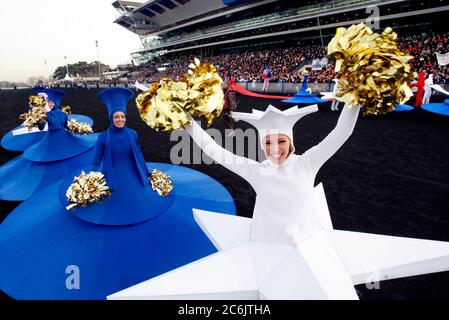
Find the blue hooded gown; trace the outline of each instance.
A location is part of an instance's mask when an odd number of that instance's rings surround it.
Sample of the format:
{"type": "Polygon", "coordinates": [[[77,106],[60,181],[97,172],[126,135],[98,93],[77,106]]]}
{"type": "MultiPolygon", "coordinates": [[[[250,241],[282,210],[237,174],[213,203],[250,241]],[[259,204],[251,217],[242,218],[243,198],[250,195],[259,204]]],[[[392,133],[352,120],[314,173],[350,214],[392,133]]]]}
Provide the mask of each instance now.
{"type": "MultiPolygon", "coordinates": [[[[67,211],[65,193],[75,174],[68,177],[65,181],[54,183],[30,198],[15,209],[0,226],[0,288],[7,294],[16,299],[104,299],[108,295],[213,253],[216,249],[193,219],[192,208],[235,214],[235,206],[232,198],[226,189],[216,181],[203,173],[181,166],[159,163],[145,163],[139,147],[137,133],[129,128],[115,128],[111,122],[111,127],[99,136],[93,160],[86,163],[85,170],[102,170],[113,193],[103,201],[84,207],[76,207],[67,211]],[[168,197],[159,196],[148,184],[147,174],[156,168],[167,174],[173,182],[174,188],[168,197]],[[73,289],[74,276],[78,280],[79,288],[73,289]]],[[[125,105],[133,93],[128,89],[115,87],[101,92],[99,96],[108,107],[111,115],[119,109],[126,112],[125,105]]]]}
{"type": "Polygon", "coordinates": [[[40,140],[27,148],[23,154],[11,160],[0,167],[0,200],[18,201],[25,200],[41,189],[55,182],[64,178],[70,173],[79,168],[92,159],[94,148],[98,134],[84,135],[79,135],[73,134],[65,130],[67,122],[67,115],[57,108],[53,108],[47,115],[48,130],[40,140]]]}
{"type": "MultiPolygon", "coordinates": [[[[6,134],[2,138],[0,142],[1,145],[4,149],[12,151],[25,151],[29,147],[41,140],[45,135],[46,131],[41,131],[18,135],[14,135],[14,131],[20,129],[24,128],[21,124],[15,128],[11,130],[6,134]]],[[[64,92],[55,89],[36,87],[32,90],[37,94],[42,92],[47,94],[50,101],[53,101],[55,104],[55,108],[60,109],[60,104],[61,100],[65,94],[64,92]]],[[[93,121],[90,117],[83,115],[76,114],[68,115],[68,120],[74,119],[79,122],[83,122],[93,126],[93,121]]]]}

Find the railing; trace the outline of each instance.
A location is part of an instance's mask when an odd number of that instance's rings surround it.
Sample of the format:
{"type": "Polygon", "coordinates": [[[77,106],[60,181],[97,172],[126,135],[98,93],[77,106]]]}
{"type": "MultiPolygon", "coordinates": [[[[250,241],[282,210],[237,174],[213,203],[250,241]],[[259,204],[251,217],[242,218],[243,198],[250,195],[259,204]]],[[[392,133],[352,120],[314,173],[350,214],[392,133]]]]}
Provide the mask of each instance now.
{"type": "MultiPolygon", "coordinates": [[[[271,82],[268,89],[268,93],[276,94],[291,95],[296,94],[300,89],[303,83],[289,83],[271,82]]],[[[320,92],[332,92],[334,83],[309,83],[308,86],[311,90],[313,94],[315,94],[319,96],[320,92]]],[[[247,90],[258,93],[262,91],[263,82],[238,82],[238,84],[247,90]]],[[[116,85],[111,84],[111,85],[103,83],[99,84],[99,88],[105,88],[111,86],[115,86],[123,87],[125,84],[118,82],[116,85]]],[[[432,97],[445,98],[447,96],[437,91],[433,90],[432,97]]],[[[449,92],[449,84],[440,84],[441,87],[449,92]]],[[[86,88],[96,88],[97,84],[88,84],[86,88]]],[[[1,90],[9,91],[15,89],[7,87],[9,88],[1,88],[1,90]]],[[[69,85],[61,84],[60,88],[66,88],[70,87],[69,85]]],[[[26,89],[30,90],[32,88],[26,87],[17,87],[17,89],[26,89]]],[[[134,85],[130,83],[128,86],[133,89],[134,85]]],[[[146,83],[145,86],[149,87],[152,84],[146,83]]]]}
{"type": "MultiPolygon", "coordinates": [[[[274,82],[270,82],[268,89],[268,93],[285,94],[289,95],[297,93],[300,89],[303,83],[296,83],[274,82]]],[[[319,96],[320,92],[332,92],[335,84],[334,81],[330,83],[308,83],[308,87],[312,93],[319,96]]],[[[245,89],[254,92],[261,92],[263,84],[262,82],[236,82],[245,89]]],[[[432,89],[432,96],[435,97],[448,97],[442,93],[432,89]]],[[[449,92],[449,84],[440,84],[441,87],[449,92]]]]}
{"type": "MultiPolygon", "coordinates": [[[[268,89],[268,93],[284,94],[288,94],[292,95],[296,93],[301,89],[302,83],[297,83],[275,82],[270,82],[268,89]]],[[[320,92],[331,92],[335,83],[309,83],[308,86],[312,91],[313,94],[319,95],[320,92]]],[[[254,92],[261,92],[263,84],[262,82],[236,82],[245,89],[254,92]]]]}

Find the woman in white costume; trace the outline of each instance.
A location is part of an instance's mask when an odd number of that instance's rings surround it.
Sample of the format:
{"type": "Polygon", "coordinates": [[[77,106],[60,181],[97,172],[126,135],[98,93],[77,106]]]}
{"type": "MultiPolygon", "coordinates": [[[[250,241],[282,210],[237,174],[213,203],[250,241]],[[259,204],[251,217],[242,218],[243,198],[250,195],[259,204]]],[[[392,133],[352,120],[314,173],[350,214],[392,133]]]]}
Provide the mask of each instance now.
{"type": "Polygon", "coordinates": [[[336,95],[338,94],[338,79],[333,79],[334,83],[335,83],[333,89],[333,100],[331,106],[331,110],[334,111],[338,111],[339,100],[338,100],[336,95]]]}
{"type": "Polygon", "coordinates": [[[434,84],[433,79],[433,74],[429,74],[428,78],[425,80],[424,91],[423,104],[428,104],[430,101],[432,90],[432,85],[434,84]]]}
{"type": "Polygon", "coordinates": [[[256,193],[256,199],[250,236],[250,240],[290,245],[298,242],[298,237],[294,241],[287,231],[293,226],[298,232],[299,239],[305,239],[322,229],[319,218],[315,215],[314,186],[315,176],[323,164],[339,149],[352,133],[358,116],[360,107],[356,106],[351,108],[345,106],[334,129],[322,142],[300,155],[294,155],[293,126],[302,117],[318,110],[317,105],[300,108],[295,107],[282,111],[272,106],[268,107],[265,112],[255,110],[251,113],[242,113],[236,112],[232,114],[234,118],[248,122],[257,128],[260,140],[267,159],[260,163],[250,159],[238,156],[220,146],[195,122],[185,127],[197,145],[212,159],[243,178],[252,186],[256,193]]]}

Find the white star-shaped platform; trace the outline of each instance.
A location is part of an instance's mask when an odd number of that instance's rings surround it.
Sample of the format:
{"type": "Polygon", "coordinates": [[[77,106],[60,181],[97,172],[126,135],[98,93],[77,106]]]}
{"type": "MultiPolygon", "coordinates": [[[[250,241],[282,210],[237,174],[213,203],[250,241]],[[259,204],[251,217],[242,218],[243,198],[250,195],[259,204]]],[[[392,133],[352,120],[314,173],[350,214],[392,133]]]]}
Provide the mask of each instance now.
{"type": "Polygon", "coordinates": [[[250,234],[252,219],[194,209],[194,218],[219,251],[211,255],[106,297],[111,299],[260,299],[358,299],[354,285],[449,270],[449,242],[416,239],[337,230],[333,229],[321,183],[315,189],[315,200],[317,204],[317,212],[324,228],[293,246],[251,241],[250,234]]]}

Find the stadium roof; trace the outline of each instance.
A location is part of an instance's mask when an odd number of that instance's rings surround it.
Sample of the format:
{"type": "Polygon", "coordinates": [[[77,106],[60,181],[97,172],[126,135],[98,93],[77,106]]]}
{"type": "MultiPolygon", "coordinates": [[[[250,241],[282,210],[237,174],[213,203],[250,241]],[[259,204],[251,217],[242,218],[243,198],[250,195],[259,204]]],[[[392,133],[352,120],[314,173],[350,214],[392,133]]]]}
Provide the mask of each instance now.
{"type": "MultiPolygon", "coordinates": [[[[150,59],[151,55],[155,55],[208,47],[214,47],[232,44],[258,41],[267,42],[269,38],[273,41],[293,34],[306,33],[320,30],[333,29],[367,21],[366,15],[360,14],[369,5],[375,5],[383,9],[383,13],[378,17],[378,21],[395,21],[402,18],[418,17],[431,14],[443,13],[449,11],[449,7],[444,1],[436,0],[432,6],[425,3],[417,3],[413,6],[409,5],[412,1],[402,0],[365,0],[353,1],[340,1],[340,6],[336,7],[322,8],[318,10],[300,10],[282,17],[277,13],[268,13],[269,18],[258,19],[256,24],[251,20],[249,24],[238,21],[227,23],[227,14],[224,25],[217,25],[213,24],[205,31],[200,32],[192,31],[178,35],[157,38],[143,37],[143,42],[148,39],[143,48],[131,53],[134,60],[145,62],[146,58],[150,59]],[[287,25],[287,28],[276,29],[277,25],[287,25]],[[257,33],[246,32],[253,30],[263,30],[263,32],[257,33]],[[395,10],[389,11],[395,4],[399,4],[395,10]]],[[[193,24],[200,20],[195,18],[193,24]]]]}
{"type": "Polygon", "coordinates": [[[142,2],[126,1],[119,0],[112,3],[113,7],[120,11],[123,10],[129,12],[130,12],[139,7],[142,5],[142,2]]]}
{"type": "Polygon", "coordinates": [[[237,1],[232,5],[225,4],[225,2],[233,3],[233,1],[213,0],[150,0],[142,4],[133,2],[117,0],[112,5],[120,12],[121,16],[114,21],[129,30],[138,34],[153,34],[157,35],[160,31],[167,31],[200,21],[202,19],[206,20],[233,12],[239,11],[277,1],[275,0],[263,0],[237,1]],[[127,6],[130,10],[123,10],[127,6]]]}
{"type": "Polygon", "coordinates": [[[134,12],[143,15],[152,22],[162,27],[205,13],[209,13],[215,10],[226,8],[222,0],[205,0],[201,1],[187,0],[150,0],[140,7],[134,10],[134,12]]]}

